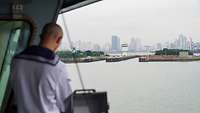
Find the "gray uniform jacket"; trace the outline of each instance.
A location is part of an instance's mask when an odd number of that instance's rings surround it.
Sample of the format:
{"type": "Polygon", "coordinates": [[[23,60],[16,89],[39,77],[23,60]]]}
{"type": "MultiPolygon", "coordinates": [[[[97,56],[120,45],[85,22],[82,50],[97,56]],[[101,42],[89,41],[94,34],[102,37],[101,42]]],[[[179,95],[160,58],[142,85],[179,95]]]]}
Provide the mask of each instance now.
{"type": "Polygon", "coordinates": [[[72,92],[71,87],[69,83],[70,81],[67,70],[66,64],[59,60],[59,57],[49,50],[48,49],[37,46],[32,46],[20,54],[15,57],[12,63],[11,73],[14,92],[15,97],[18,110],[18,113],[59,113],[63,112],[70,111],[71,107],[71,96],[72,92]]]}

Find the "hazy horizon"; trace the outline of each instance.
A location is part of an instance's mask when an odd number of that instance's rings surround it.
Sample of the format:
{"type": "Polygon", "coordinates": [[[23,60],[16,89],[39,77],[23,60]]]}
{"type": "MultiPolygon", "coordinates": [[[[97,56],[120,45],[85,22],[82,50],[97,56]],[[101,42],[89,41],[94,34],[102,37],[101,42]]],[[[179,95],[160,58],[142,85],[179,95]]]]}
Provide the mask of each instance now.
{"type": "MultiPolygon", "coordinates": [[[[81,40],[84,41],[90,41],[102,45],[107,42],[111,42],[111,36],[115,35],[119,36],[122,42],[130,43],[131,38],[140,38],[143,44],[154,44],[159,42],[172,41],[177,38],[179,34],[182,34],[189,38],[191,38],[195,41],[199,41],[200,33],[199,34],[200,24],[200,1],[196,0],[134,0],[130,1],[126,0],[106,0],[99,2],[79,9],[65,13],[65,18],[68,25],[70,34],[73,41],[81,40]]],[[[63,26],[62,20],[63,19],[59,17],[57,22],[63,26]]],[[[67,40],[66,36],[62,44],[67,44],[67,40]]]]}

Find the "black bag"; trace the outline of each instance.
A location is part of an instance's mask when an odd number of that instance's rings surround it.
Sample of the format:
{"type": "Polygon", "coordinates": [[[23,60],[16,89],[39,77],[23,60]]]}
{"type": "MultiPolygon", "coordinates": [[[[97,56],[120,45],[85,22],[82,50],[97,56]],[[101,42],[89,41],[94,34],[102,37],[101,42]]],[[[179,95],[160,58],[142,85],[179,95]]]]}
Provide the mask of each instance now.
{"type": "Polygon", "coordinates": [[[107,100],[107,92],[97,92],[93,89],[88,89],[86,90],[78,90],[74,91],[73,96],[73,113],[108,113],[109,106],[107,100]]]}

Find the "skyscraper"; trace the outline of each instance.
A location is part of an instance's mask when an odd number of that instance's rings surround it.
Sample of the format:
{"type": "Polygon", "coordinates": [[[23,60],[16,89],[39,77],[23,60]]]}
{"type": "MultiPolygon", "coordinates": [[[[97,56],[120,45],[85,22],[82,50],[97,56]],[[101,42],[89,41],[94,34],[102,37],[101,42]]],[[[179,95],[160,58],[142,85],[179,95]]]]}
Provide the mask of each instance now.
{"type": "Polygon", "coordinates": [[[139,38],[132,38],[130,42],[128,50],[132,52],[136,52],[141,51],[142,46],[141,41],[139,38]]]}
{"type": "Polygon", "coordinates": [[[112,52],[119,52],[121,50],[120,43],[120,38],[117,36],[112,36],[112,52]]]}
{"type": "Polygon", "coordinates": [[[177,44],[178,49],[188,49],[188,42],[187,44],[188,40],[187,42],[187,37],[185,37],[185,36],[181,34],[180,36],[179,34],[179,37],[177,41],[178,41],[177,44]]]}

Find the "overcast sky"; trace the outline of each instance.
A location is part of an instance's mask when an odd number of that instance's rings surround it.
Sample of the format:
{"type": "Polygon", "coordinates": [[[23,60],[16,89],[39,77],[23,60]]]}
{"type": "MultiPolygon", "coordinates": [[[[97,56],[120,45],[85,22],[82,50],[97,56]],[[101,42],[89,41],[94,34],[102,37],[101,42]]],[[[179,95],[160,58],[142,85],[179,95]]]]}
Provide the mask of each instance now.
{"type": "MultiPolygon", "coordinates": [[[[107,42],[110,42],[112,35],[116,35],[120,37],[121,41],[129,43],[132,37],[140,38],[144,44],[154,44],[154,43],[174,40],[180,34],[190,37],[195,41],[200,40],[200,0],[106,0],[99,2],[79,9],[65,13],[65,18],[68,25],[72,40],[74,41],[79,40],[86,41],[90,41],[94,43],[98,43],[102,45],[107,42]]],[[[60,17],[57,22],[62,25],[62,20],[60,17]]],[[[67,40],[65,38],[64,42],[65,44],[67,40]]]]}

